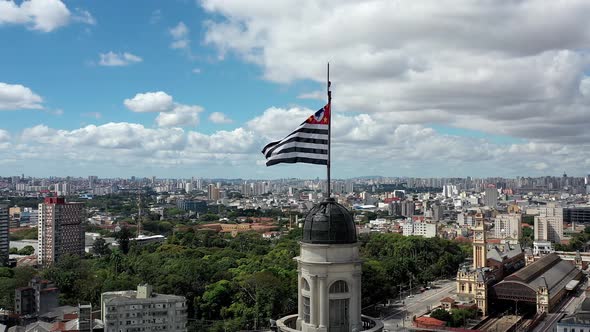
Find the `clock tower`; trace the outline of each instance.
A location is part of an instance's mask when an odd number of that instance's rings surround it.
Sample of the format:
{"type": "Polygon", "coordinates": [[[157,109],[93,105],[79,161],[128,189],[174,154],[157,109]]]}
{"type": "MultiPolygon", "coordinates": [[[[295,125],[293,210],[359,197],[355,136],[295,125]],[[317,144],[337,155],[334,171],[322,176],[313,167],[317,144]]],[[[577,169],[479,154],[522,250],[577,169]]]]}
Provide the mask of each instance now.
{"type": "Polygon", "coordinates": [[[473,259],[474,269],[486,267],[487,259],[487,253],[486,240],[485,227],[483,221],[478,221],[473,229],[474,233],[473,242],[473,259]]]}

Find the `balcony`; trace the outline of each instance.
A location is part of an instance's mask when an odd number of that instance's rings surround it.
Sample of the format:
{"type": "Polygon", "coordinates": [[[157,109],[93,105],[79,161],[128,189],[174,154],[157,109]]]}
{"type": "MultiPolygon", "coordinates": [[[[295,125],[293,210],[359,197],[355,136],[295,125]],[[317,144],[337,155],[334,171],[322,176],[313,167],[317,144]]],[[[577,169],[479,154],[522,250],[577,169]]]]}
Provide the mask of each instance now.
{"type": "MultiPolygon", "coordinates": [[[[286,316],[278,320],[277,323],[278,330],[281,332],[300,332],[296,328],[296,323],[298,314],[286,316]]],[[[367,332],[382,332],[384,327],[383,323],[379,320],[366,316],[362,315],[361,319],[362,331],[367,332]]]]}

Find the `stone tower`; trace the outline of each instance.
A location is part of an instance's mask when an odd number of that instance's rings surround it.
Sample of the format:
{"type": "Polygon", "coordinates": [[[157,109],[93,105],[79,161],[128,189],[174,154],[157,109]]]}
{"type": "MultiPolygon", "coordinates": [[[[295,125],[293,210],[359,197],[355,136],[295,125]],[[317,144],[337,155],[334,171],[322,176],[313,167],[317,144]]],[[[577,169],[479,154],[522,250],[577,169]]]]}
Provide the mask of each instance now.
{"type": "Polygon", "coordinates": [[[352,217],[345,207],[335,202],[334,198],[329,198],[312,208],[306,217],[303,228],[303,237],[300,243],[300,256],[294,258],[298,264],[298,313],[277,320],[278,331],[285,332],[301,331],[306,332],[354,332],[365,331],[378,332],[383,330],[383,323],[375,319],[361,315],[361,286],[362,262],[359,256],[359,249],[360,245],[357,241],[356,227],[352,217]]]}
{"type": "Polygon", "coordinates": [[[541,276],[541,281],[538,287],[537,292],[537,313],[540,313],[544,312],[549,313],[550,308],[549,307],[549,295],[548,286],[546,280],[544,276],[541,276]]]}
{"type": "Polygon", "coordinates": [[[317,332],[322,331],[361,331],[361,261],[359,257],[359,244],[357,240],[356,228],[351,215],[342,205],[336,203],[334,199],[330,198],[311,209],[305,220],[300,256],[296,258],[298,265],[299,288],[298,297],[298,316],[297,325],[301,331],[317,332]]]}
{"type": "Polygon", "coordinates": [[[487,263],[487,255],[486,238],[485,227],[483,221],[478,221],[473,230],[474,231],[473,244],[473,264],[474,269],[486,267],[487,263]]]}

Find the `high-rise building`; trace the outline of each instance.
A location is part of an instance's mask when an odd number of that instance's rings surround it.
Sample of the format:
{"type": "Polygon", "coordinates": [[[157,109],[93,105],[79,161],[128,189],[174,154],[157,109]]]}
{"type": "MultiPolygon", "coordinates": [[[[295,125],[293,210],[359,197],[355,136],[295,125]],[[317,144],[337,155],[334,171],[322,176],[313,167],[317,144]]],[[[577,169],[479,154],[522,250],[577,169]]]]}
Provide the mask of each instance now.
{"type": "Polygon", "coordinates": [[[0,205],[0,265],[5,265],[8,263],[9,253],[9,225],[8,208],[4,205],[0,205]]]}
{"type": "Polygon", "coordinates": [[[411,217],[414,215],[415,211],[415,204],[413,200],[409,199],[410,200],[406,200],[401,203],[401,215],[405,217],[411,217]]]}
{"type": "Polygon", "coordinates": [[[435,221],[441,221],[444,217],[444,207],[441,205],[440,205],[437,204],[432,206],[432,220],[435,221]]]}
{"type": "Polygon", "coordinates": [[[549,241],[555,243],[560,243],[563,236],[563,217],[564,211],[563,207],[558,206],[554,203],[550,203],[544,207],[538,208],[539,215],[534,217],[534,241],[549,241]]]}
{"type": "Polygon", "coordinates": [[[500,214],[495,217],[494,222],[494,237],[498,239],[509,239],[516,240],[520,239],[521,235],[521,225],[522,215],[517,213],[512,213],[510,214],[500,214]]]}
{"type": "Polygon", "coordinates": [[[484,192],[485,196],[484,197],[484,205],[487,206],[492,207],[496,207],[497,205],[499,196],[498,191],[496,188],[486,188],[484,192]]]}
{"type": "Polygon", "coordinates": [[[41,315],[50,311],[59,306],[59,290],[53,282],[35,277],[28,283],[30,284],[26,287],[22,287],[15,290],[15,310],[17,314],[24,315],[32,314],[41,315]]]}
{"type": "Polygon", "coordinates": [[[220,196],[220,189],[214,185],[213,184],[209,184],[208,187],[208,200],[212,201],[216,201],[219,200],[220,196]]]}
{"type": "Polygon", "coordinates": [[[563,217],[557,216],[534,216],[534,241],[549,241],[553,243],[561,243],[561,239],[563,238],[563,217]]]}
{"type": "Polygon", "coordinates": [[[39,206],[38,237],[38,264],[42,266],[48,266],[58,262],[60,258],[67,254],[83,256],[84,252],[84,231],[82,223],[84,218],[83,207],[83,203],[66,203],[64,198],[54,197],[47,197],[39,206]]]}
{"type": "Polygon", "coordinates": [[[102,293],[101,298],[101,309],[105,332],[159,331],[183,332],[187,330],[186,326],[187,322],[187,311],[186,298],[182,296],[153,293],[151,285],[138,285],[137,291],[119,291],[102,293]]]}
{"type": "Polygon", "coordinates": [[[55,186],[55,191],[58,197],[59,196],[67,196],[71,194],[72,194],[71,186],[68,182],[64,182],[62,183],[57,183],[55,186]]]}

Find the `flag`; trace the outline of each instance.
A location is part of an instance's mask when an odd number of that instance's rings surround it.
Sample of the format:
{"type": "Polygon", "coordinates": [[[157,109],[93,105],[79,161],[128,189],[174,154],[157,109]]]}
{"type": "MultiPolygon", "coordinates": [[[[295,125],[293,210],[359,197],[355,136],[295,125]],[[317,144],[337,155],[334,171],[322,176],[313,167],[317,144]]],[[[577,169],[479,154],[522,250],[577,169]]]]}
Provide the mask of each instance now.
{"type": "Polygon", "coordinates": [[[330,113],[330,105],[329,103],[303,122],[297,129],[281,140],[269,143],[263,148],[262,152],[267,160],[265,165],[270,166],[281,163],[305,163],[327,165],[328,161],[330,113]]]}

